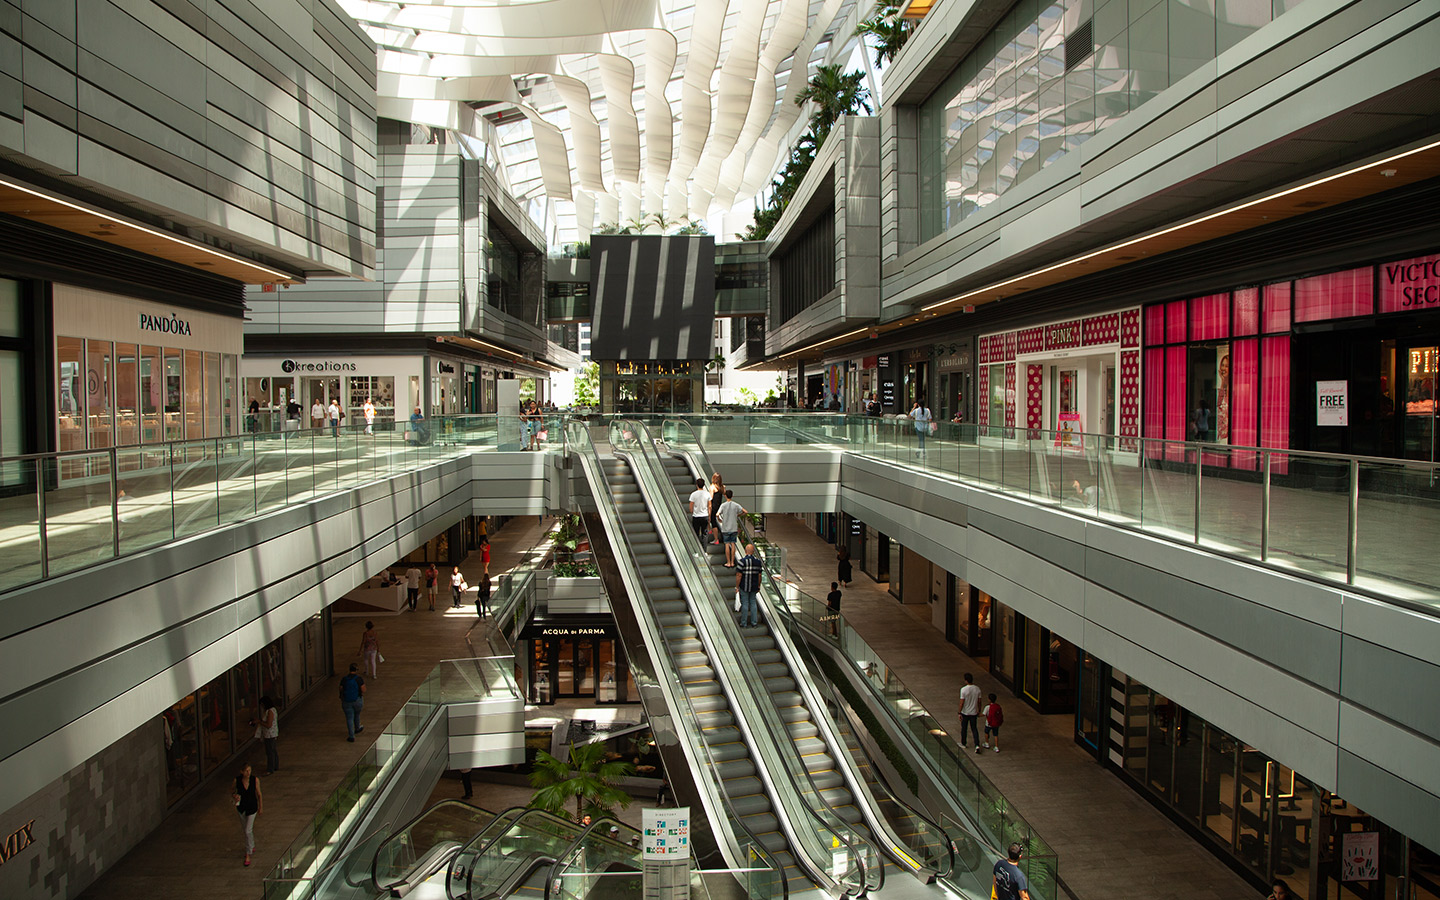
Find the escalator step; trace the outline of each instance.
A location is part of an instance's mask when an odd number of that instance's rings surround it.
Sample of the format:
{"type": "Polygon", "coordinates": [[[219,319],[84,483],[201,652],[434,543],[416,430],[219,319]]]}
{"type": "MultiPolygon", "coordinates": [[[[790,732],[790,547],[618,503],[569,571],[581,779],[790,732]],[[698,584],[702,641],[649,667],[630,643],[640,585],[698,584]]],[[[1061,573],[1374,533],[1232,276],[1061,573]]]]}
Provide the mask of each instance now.
{"type": "Polygon", "coordinates": [[[777,849],[765,839],[772,834],[778,834],[779,823],[778,819],[772,811],[767,811],[739,817],[754,835],[756,835],[767,848],[772,850],[777,849]]]}
{"type": "Polygon", "coordinates": [[[752,759],[747,756],[716,763],[715,769],[721,779],[725,781],[743,777],[755,776],[756,769],[752,759]]]}
{"type": "Polygon", "coordinates": [[[765,679],[766,688],[772,695],[776,693],[796,690],[796,682],[791,678],[786,676],[784,677],[774,677],[765,679]]]}
{"type": "MultiPolygon", "coordinates": [[[[815,787],[823,792],[837,788],[844,789],[844,780],[842,775],[833,768],[827,771],[811,773],[811,779],[815,787]]],[[[851,798],[844,801],[849,803],[851,798]]]]}
{"type": "Polygon", "coordinates": [[[786,729],[793,741],[808,740],[813,739],[817,740],[818,728],[812,719],[807,719],[786,724],[786,729]]]}
{"type": "Polygon", "coordinates": [[[760,794],[753,794],[731,799],[731,806],[737,816],[744,816],[770,812],[771,808],[769,803],[765,796],[760,794]]]}
{"type": "Polygon", "coordinates": [[[757,665],[765,665],[778,663],[783,665],[784,661],[783,657],[779,651],[772,646],[771,647],[758,650],[750,646],[747,640],[747,647],[750,651],[750,655],[753,662],[757,665]]]}
{"type": "Polygon", "coordinates": [[[724,782],[726,795],[733,800],[752,795],[760,796],[766,803],[768,808],[768,799],[764,793],[764,788],[760,779],[753,777],[739,778],[724,782]]]}
{"type": "Polygon", "coordinates": [[[789,668],[782,662],[769,662],[771,663],[758,664],[757,667],[761,676],[768,681],[772,679],[789,677],[789,668]]]}

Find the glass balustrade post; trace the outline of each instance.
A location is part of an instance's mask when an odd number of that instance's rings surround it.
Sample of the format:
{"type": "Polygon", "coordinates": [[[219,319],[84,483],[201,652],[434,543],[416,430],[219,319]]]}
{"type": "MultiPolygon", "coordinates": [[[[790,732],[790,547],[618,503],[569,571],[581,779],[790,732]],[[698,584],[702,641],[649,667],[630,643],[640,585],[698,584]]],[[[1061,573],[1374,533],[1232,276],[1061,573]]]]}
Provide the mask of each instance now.
{"type": "Polygon", "coordinates": [[[180,520],[177,508],[175,460],[176,448],[174,442],[169,442],[166,447],[169,471],[170,507],[171,528],[170,539],[174,540],[177,535],[180,520]]]}
{"type": "MultiPolygon", "coordinates": [[[[260,505],[258,481],[258,469],[259,465],[258,450],[258,442],[255,435],[251,434],[246,439],[250,445],[251,455],[250,467],[252,475],[252,513],[258,515],[260,511],[260,505]]],[[[281,440],[285,439],[282,433],[281,440]]]]}
{"type": "Polygon", "coordinates": [[[223,522],[222,507],[222,492],[220,463],[222,458],[221,439],[215,437],[213,445],[213,467],[215,486],[215,523],[217,527],[223,522]]]}
{"type": "Polygon", "coordinates": [[[47,468],[45,459],[37,459],[34,468],[35,480],[39,559],[42,580],[49,577],[49,554],[47,528],[47,507],[44,487],[47,477],[47,468]]]}
{"type": "Polygon", "coordinates": [[[1346,583],[1353,585],[1356,579],[1358,558],[1359,494],[1359,460],[1351,458],[1348,467],[1348,497],[1347,510],[1348,516],[1346,558],[1346,583]]]}
{"type": "Polygon", "coordinates": [[[1261,517],[1261,549],[1260,558],[1262,562],[1267,560],[1269,554],[1270,526],[1271,475],[1270,451],[1262,448],[1261,455],[1262,478],[1261,517]]]}
{"type": "Polygon", "coordinates": [[[1199,443],[1191,448],[1194,455],[1195,474],[1194,479],[1194,516],[1193,543],[1200,544],[1202,507],[1202,477],[1203,473],[1202,456],[1199,443]]]}
{"type": "Polygon", "coordinates": [[[111,515],[112,543],[112,558],[118,558],[120,553],[119,506],[118,455],[115,446],[108,449],[108,455],[110,471],[111,515]]]}

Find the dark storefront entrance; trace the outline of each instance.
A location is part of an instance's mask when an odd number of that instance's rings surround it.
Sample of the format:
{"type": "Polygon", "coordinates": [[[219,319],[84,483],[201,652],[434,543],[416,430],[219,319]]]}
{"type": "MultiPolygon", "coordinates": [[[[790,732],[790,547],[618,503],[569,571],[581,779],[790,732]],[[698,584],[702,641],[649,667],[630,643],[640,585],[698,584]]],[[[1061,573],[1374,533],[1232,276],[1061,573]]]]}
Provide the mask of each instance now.
{"type": "Polygon", "coordinates": [[[529,703],[552,704],[561,698],[590,698],[599,703],[627,702],[636,695],[622,648],[613,631],[613,623],[531,623],[520,636],[530,643],[527,679],[529,703]]]}

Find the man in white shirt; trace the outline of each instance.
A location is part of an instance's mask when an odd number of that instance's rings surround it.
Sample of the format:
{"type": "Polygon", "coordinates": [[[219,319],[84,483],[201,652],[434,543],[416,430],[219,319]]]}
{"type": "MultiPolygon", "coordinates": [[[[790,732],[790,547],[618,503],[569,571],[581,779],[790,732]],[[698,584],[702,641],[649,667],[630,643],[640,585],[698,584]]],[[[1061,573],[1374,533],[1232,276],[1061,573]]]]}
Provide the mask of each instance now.
{"type": "Polygon", "coordinates": [[[373,434],[373,424],[375,416],[375,408],[372,398],[367,397],[363,407],[363,411],[366,424],[365,434],[373,434]]]}
{"type": "Polygon", "coordinates": [[[746,512],[742,506],[733,500],[733,491],[726,489],[725,494],[726,500],[721,504],[716,515],[720,527],[722,543],[725,549],[726,557],[725,568],[735,568],[736,548],[738,537],[738,526],[739,516],[746,512]]]}
{"type": "Polygon", "coordinates": [[[963,675],[965,683],[960,692],[960,703],[958,713],[961,722],[960,743],[963,749],[966,745],[966,733],[967,729],[974,735],[976,753],[981,752],[980,739],[978,731],[978,717],[980,712],[981,696],[981,689],[974,684],[973,675],[967,672],[963,675]]]}
{"type": "Polygon", "coordinates": [[[407,591],[407,603],[410,611],[415,611],[417,607],[421,578],[422,574],[420,569],[412,565],[407,569],[405,574],[407,591]]]}
{"type": "Polygon", "coordinates": [[[328,408],[328,414],[333,436],[338,436],[338,428],[340,421],[340,408],[337,400],[332,399],[328,408]]]}
{"type": "Polygon", "coordinates": [[[689,495],[688,499],[692,520],[692,525],[698,538],[703,546],[705,542],[704,536],[708,523],[708,510],[709,496],[704,479],[695,479],[696,490],[689,495]]]}
{"type": "Polygon", "coordinates": [[[318,397],[312,405],[310,413],[312,420],[312,427],[318,429],[323,427],[326,414],[326,410],[324,405],[318,397]]]}

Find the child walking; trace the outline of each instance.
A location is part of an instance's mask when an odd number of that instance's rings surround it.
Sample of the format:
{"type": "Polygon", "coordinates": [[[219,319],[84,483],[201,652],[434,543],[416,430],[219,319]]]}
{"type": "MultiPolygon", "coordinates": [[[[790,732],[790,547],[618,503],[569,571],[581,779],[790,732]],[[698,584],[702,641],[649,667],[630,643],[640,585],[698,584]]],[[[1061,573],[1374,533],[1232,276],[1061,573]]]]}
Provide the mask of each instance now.
{"type": "Polygon", "coordinates": [[[986,724],[984,730],[985,739],[984,748],[990,748],[993,741],[993,747],[996,754],[1000,751],[998,738],[1003,720],[1003,712],[995,693],[989,693],[988,698],[989,702],[983,711],[986,724]]]}

